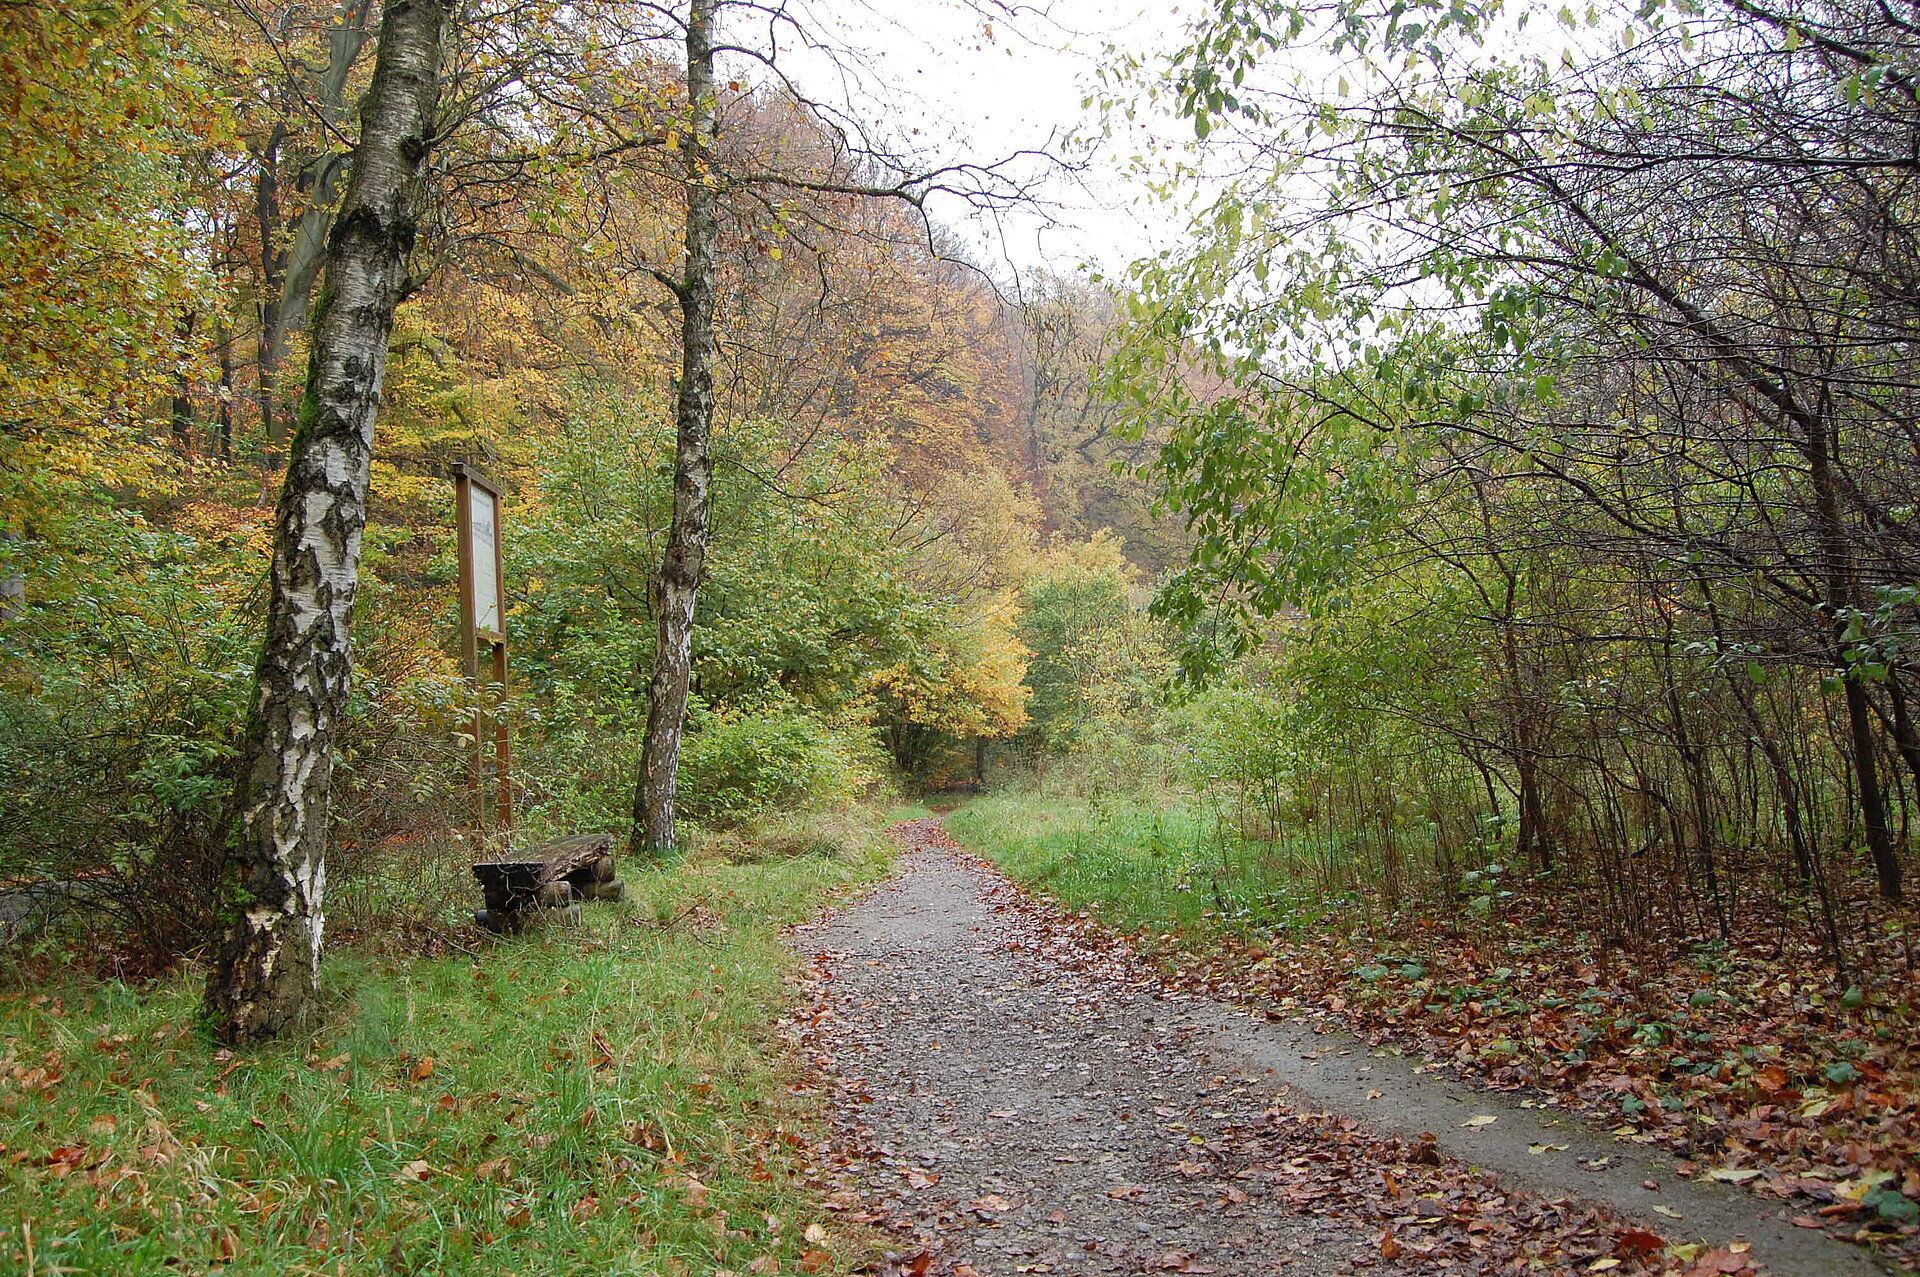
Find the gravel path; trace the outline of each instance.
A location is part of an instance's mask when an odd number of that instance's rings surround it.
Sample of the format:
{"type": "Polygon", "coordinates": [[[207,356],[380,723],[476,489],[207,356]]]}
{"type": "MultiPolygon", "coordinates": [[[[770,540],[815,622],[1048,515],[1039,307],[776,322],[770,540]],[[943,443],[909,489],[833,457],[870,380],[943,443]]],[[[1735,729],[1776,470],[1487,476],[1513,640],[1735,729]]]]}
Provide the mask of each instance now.
{"type": "Polygon", "coordinates": [[[1216,1138],[1224,1119],[1257,1120],[1273,1087],[1257,1079],[1216,1072],[1201,1056],[1199,1003],[1170,1002],[1090,973],[1045,969],[983,899],[981,876],[933,848],[909,855],[898,880],[812,934],[819,949],[835,958],[833,1043],[843,1071],[842,1094],[869,1100],[858,1114],[880,1159],[867,1165],[863,1195],[895,1213],[918,1213],[948,1238],[945,1259],[972,1265],[981,1273],[1275,1272],[1315,1274],[1350,1271],[1339,1257],[1366,1249],[1361,1236],[1322,1220],[1272,1209],[1237,1184],[1174,1169],[1203,1164],[1183,1154],[1187,1138],[1216,1138]],[[1162,1138],[1177,1125],[1190,1135],[1162,1138]]]}
{"type": "Polygon", "coordinates": [[[1273,1022],[1162,986],[1142,964],[1054,944],[1016,908],[1013,890],[951,846],[936,820],[901,826],[909,852],[892,884],[797,938],[813,955],[819,1005],[812,1037],[817,1058],[835,1072],[841,1127],[861,1153],[855,1167],[861,1199],[959,1274],[1182,1272],[1324,1274],[1375,1266],[1400,1271],[1506,1271],[1576,1271],[1615,1253],[1623,1231],[1648,1223],[1671,1238],[1745,1239],[1732,1248],[1778,1276],[1875,1271],[1859,1251],[1764,1216],[1752,1197],[1663,1175],[1636,1149],[1572,1128],[1573,1122],[1370,1055],[1357,1041],[1273,1022]],[[1467,1159],[1532,1192],[1511,1192],[1454,1159],[1467,1159]],[[1366,1130],[1338,1117],[1294,1112],[1303,1103],[1364,1119],[1366,1130]],[[1569,1200],[1576,1193],[1635,1223],[1569,1200]],[[1499,1118],[1462,1127],[1463,1113],[1499,1118]],[[1572,1147],[1532,1153],[1542,1142],[1572,1147]]]}

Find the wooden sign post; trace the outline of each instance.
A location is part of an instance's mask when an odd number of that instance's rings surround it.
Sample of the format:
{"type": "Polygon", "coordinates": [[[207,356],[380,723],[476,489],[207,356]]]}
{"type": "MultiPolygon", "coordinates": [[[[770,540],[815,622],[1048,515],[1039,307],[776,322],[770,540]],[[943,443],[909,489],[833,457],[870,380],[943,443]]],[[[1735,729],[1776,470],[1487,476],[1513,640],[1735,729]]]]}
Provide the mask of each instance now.
{"type": "Polygon", "coordinates": [[[471,782],[478,811],[484,821],[489,751],[496,793],[495,816],[499,832],[511,831],[512,819],[509,736],[504,708],[507,691],[507,666],[503,608],[504,582],[501,537],[501,495],[498,486],[469,464],[457,462],[452,468],[456,497],[464,669],[478,692],[473,727],[474,747],[471,782]],[[490,683],[494,690],[491,700],[482,688],[490,683]]]}

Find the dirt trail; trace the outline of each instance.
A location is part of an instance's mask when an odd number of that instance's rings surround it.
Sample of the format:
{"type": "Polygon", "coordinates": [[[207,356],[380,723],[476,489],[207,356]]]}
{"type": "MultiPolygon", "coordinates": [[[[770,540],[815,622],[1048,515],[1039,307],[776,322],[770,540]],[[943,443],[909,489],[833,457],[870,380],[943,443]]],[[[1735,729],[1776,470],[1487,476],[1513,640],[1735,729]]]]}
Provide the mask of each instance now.
{"type": "Polygon", "coordinates": [[[1323,1274],[1364,1268],[1414,1272],[1573,1271],[1621,1257],[1620,1272],[1646,1271],[1635,1239],[1710,1240],[1731,1273],[1746,1259],[1781,1277],[1881,1271],[1867,1256],[1820,1233],[1793,1228],[1746,1193],[1680,1179],[1660,1157],[1579,1127],[1573,1118],[1421,1073],[1350,1038],[1271,1021],[1163,986],[1139,960],[1064,953],[1005,881],[953,847],[935,819],[899,828],[909,850],[896,881],[797,939],[813,953],[819,1005],[810,1045],[835,1077],[839,1122],[862,1154],[857,1172],[862,1200],[963,1274],[1181,1272],[1323,1274]]]}

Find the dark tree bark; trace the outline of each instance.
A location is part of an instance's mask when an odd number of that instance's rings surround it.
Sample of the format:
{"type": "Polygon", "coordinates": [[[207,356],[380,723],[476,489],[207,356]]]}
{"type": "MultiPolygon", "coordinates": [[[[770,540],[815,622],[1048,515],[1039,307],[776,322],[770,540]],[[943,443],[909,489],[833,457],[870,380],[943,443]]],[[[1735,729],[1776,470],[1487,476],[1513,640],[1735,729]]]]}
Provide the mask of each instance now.
{"type": "Polygon", "coordinates": [[[416,239],[423,169],[433,141],[441,51],[451,0],[391,0],[385,11],[349,187],[333,229],[323,290],[316,308],[312,352],[286,479],[279,502],[266,633],[256,669],[256,687],[240,758],[232,856],[243,898],[207,988],[207,1010],[219,1036],[230,1043],[270,1037],[299,1016],[316,990],[322,939],[330,776],[335,729],[346,707],[351,671],[351,628],[375,423],[394,312],[405,291],[407,261],[416,239]]]}
{"type": "Polygon", "coordinates": [[[275,124],[263,146],[255,154],[254,215],[258,231],[260,283],[259,316],[260,335],[255,350],[255,400],[263,437],[269,444],[277,446],[286,436],[285,422],[276,402],[281,344],[277,344],[275,334],[284,330],[280,307],[286,253],[279,240],[280,206],[278,171],[280,147],[285,137],[284,124],[275,124]]]}
{"type": "Polygon", "coordinates": [[[169,416],[175,444],[183,455],[191,451],[191,429],[193,422],[193,406],[189,371],[191,363],[187,352],[197,325],[198,317],[196,311],[183,311],[176,325],[176,332],[180,345],[174,392],[169,405],[169,416]]]}
{"type": "MultiPolygon", "coordinates": [[[[286,421],[279,409],[282,365],[291,336],[307,323],[314,285],[325,262],[332,212],[350,158],[343,152],[327,150],[303,163],[294,179],[293,196],[298,202],[284,244],[274,232],[284,214],[278,178],[279,149],[286,130],[277,124],[264,151],[256,189],[256,208],[262,243],[261,335],[257,355],[259,404],[263,427],[268,443],[279,444],[286,436],[286,421]]],[[[312,98],[324,125],[343,130],[351,114],[346,94],[347,79],[369,40],[369,0],[342,0],[328,28],[328,61],[310,85],[295,85],[295,91],[312,98]]]]}
{"type": "Polygon", "coordinates": [[[219,395],[217,409],[217,452],[222,461],[232,460],[233,425],[232,420],[233,371],[232,334],[223,323],[219,333],[218,344],[220,368],[219,395]]]}
{"type": "Polygon", "coordinates": [[[674,506],[669,539],[654,587],[657,636],[649,694],[648,721],[635,802],[632,850],[635,857],[656,858],[672,853],[679,759],[691,680],[691,646],[695,607],[711,534],[710,513],[711,464],[709,447],[713,412],[714,278],[719,230],[719,175],[712,156],[716,123],[713,72],[712,24],[717,0],[691,0],[685,41],[691,136],[686,145],[684,262],[681,277],[672,284],[682,310],[682,370],[678,386],[674,506]]]}

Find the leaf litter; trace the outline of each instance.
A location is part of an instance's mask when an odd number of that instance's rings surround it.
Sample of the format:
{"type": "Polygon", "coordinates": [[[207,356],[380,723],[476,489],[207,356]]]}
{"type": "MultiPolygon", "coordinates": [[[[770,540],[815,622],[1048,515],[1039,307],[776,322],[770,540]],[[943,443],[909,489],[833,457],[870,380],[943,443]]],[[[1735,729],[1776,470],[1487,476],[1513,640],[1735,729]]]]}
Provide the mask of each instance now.
{"type": "Polygon", "coordinates": [[[1204,1056],[1194,997],[1117,937],[1023,892],[951,842],[936,819],[896,827],[907,854],[900,879],[797,941],[810,952],[802,980],[807,1006],[793,1027],[830,1101],[835,1133],[813,1160],[831,1205],[852,1222],[889,1229],[900,1245],[876,1271],[903,1277],[1044,1273],[1584,1272],[1705,1274],[1762,1272],[1741,1242],[1715,1247],[1662,1236],[1588,1203],[1515,1190],[1443,1153],[1433,1138],[1383,1137],[1344,1115],[1300,1110],[1276,1094],[1279,1079],[1224,1068],[1204,1056]]]}

